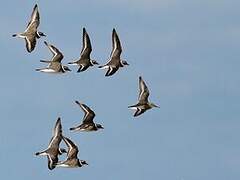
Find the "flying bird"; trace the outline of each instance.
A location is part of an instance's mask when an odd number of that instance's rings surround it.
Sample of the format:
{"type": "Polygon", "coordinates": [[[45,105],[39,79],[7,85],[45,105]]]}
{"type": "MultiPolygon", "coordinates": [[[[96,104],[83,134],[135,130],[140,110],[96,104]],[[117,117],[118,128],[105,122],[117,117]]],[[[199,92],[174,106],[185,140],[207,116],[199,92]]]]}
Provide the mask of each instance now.
{"type": "Polygon", "coordinates": [[[67,158],[65,161],[59,162],[56,164],[56,167],[61,167],[74,168],[81,167],[85,165],[89,165],[88,164],[85,160],[79,160],[78,157],[78,153],[79,151],[77,146],[68,138],[63,136],[63,139],[67,146],[68,147],[67,158]]]}
{"type": "Polygon", "coordinates": [[[141,115],[141,114],[150,109],[154,107],[155,107],[159,108],[160,107],[148,101],[149,93],[148,87],[146,85],[141,76],[139,78],[139,92],[138,103],[134,105],[130,106],[128,106],[128,108],[136,110],[134,114],[134,117],[141,115]]]}
{"type": "Polygon", "coordinates": [[[121,57],[120,57],[122,50],[121,43],[119,38],[115,29],[113,29],[112,34],[112,50],[109,61],[104,65],[98,67],[101,69],[107,69],[105,76],[110,76],[114,74],[120,67],[125,67],[123,66],[129,65],[126,60],[121,60],[121,57]]]}
{"type": "Polygon", "coordinates": [[[50,61],[46,60],[40,60],[40,62],[48,63],[48,66],[45,68],[36,69],[36,71],[44,72],[49,73],[61,73],[61,74],[66,72],[67,71],[71,71],[67,66],[63,65],[62,64],[61,62],[64,56],[63,55],[56,47],[50,44],[48,44],[45,40],[44,42],[45,44],[49,49],[51,51],[53,55],[50,61]]]}
{"type": "Polygon", "coordinates": [[[76,61],[67,63],[70,65],[75,65],[79,66],[78,71],[76,72],[81,72],[86,70],[91,66],[98,65],[98,62],[94,60],[91,59],[90,55],[92,51],[92,48],[90,39],[88,34],[85,28],[83,28],[83,42],[82,49],[80,54],[80,58],[76,61]]]}
{"type": "Polygon", "coordinates": [[[33,9],[33,10],[30,21],[29,22],[25,31],[21,33],[17,33],[12,35],[13,37],[17,37],[25,39],[26,47],[26,48],[29,53],[33,51],[36,45],[36,41],[42,36],[47,36],[42,32],[38,31],[38,27],[40,23],[40,17],[38,8],[37,4],[36,4],[33,9]]]}
{"type": "Polygon", "coordinates": [[[35,153],[36,156],[47,156],[48,160],[48,167],[51,171],[52,170],[55,168],[56,164],[58,161],[58,155],[63,155],[61,154],[68,152],[64,149],[59,147],[60,144],[62,139],[62,129],[61,120],[59,117],[56,122],[55,126],[53,130],[53,135],[51,139],[47,149],[43,151],[35,153]]]}
{"type": "Polygon", "coordinates": [[[95,114],[87,105],[86,105],[82,103],[80,103],[77,101],[74,102],[79,105],[82,110],[83,110],[85,114],[83,118],[82,124],[81,124],[78,126],[70,128],[70,130],[75,131],[96,131],[100,129],[103,129],[102,125],[94,123],[93,118],[94,120],[95,114]]]}

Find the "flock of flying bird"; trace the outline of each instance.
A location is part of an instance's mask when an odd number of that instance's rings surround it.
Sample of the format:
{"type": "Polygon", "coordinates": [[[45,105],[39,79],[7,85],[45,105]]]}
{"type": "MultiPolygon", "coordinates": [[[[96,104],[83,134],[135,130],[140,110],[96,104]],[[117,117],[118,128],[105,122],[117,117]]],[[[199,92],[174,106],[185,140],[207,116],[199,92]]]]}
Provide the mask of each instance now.
{"type": "MultiPolygon", "coordinates": [[[[38,157],[40,155],[47,156],[48,160],[48,168],[51,170],[57,167],[81,167],[84,165],[88,165],[86,161],[78,159],[78,147],[73,141],[66,137],[62,133],[62,128],[61,121],[60,116],[56,122],[55,126],[53,130],[53,135],[51,139],[47,149],[43,151],[35,153],[38,157]],[[63,161],[58,161],[58,156],[64,154],[62,153],[67,153],[67,158],[63,161]],[[63,139],[68,149],[60,148],[60,144],[63,139]]],[[[38,27],[40,23],[40,17],[38,8],[37,3],[33,9],[32,15],[30,20],[25,31],[21,33],[14,34],[13,37],[19,37],[25,39],[26,48],[29,53],[33,51],[35,48],[37,40],[42,36],[47,36],[42,32],[38,31],[38,27]]],[[[115,29],[113,29],[112,34],[112,49],[109,61],[104,65],[98,67],[102,69],[107,69],[105,76],[110,76],[116,73],[120,67],[125,67],[123,66],[129,65],[126,61],[121,59],[120,57],[122,50],[120,40],[115,29]]],[[[78,66],[77,72],[81,72],[87,70],[91,66],[98,65],[98,62],[89,58],[92,51],[92,48],[89,36],[85,28],[83,28],[83,45],[79,59],[73,62],[68,63],[68,65],[74,65],[78,66]]],[[[63,65],[61,62],[64,56],[56,47],[44,41],[45,44],[49,49],[53,55],[51,60],[40,60],[40,62],[47,63],[48,67],[36,69],[36,71],[44,72],[49,73],[64,73],[68,71],[71,71],[67,65],[63,65]]],[[[134,105],[127,107],[135,110],[134,117],[138,116],[150,109],[158,106],[148,101],[149,93],[148,87],[146,85],[141,76],[139,78],[139,92],[138,103],[134,105]]],[[[81,124],[77,126],[70,128],[70,131],[96,131],[103,128],[103,126],[94,122],[95,112],[86,105],[77,101],[75,101],[80,107],[84,112],[84,116],[81,124]]]]}

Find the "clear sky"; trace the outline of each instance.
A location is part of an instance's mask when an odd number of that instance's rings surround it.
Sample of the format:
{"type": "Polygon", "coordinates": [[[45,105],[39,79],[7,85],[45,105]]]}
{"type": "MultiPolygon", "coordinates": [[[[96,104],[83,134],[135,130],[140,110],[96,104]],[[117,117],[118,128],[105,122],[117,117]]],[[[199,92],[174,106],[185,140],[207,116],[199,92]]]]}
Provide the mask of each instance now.
{"type": "Polygon", "coordinates": [[[65,180],[69,179],[98,180],[150,180],[240,180],[240,113],[239,109],[240,93],[240,50],[240,1],[234,0],[181,0],[124,0],[120,1],[102,0],[75,1],[71,0],[53,1],[18,1],[8,0],[1,4],[0,18],[1,26],[0,30],[1,74],[0,108],[1,115],[0,138],[1,179],[65,180]],[[92,57],[102,64],[107,61],[111,50],[111,28],[116,28],[121,40],[123,48],[122,58],[128,61],[130,66],[122,69],[113,76],[108,78],[104,77],[105,72],[94,67],[83,73],[77,74],[77,69],[72,67],[72,72],[65,75],[52,75],[35,72],[35,68],[44,67],[38,60],[50,58],[51,54],[43,42],[45,40],[59,48],[65,55],[63,64],[78,58],[82,44],[82,27],[86,27],[91,39],[93,48],[92,57]],[[47,147],[54,124],[58,116],[61,116],[64,134],[78,144],[80,149],[79,158],[87,161],[89,166],[77,169],[55,169],[51,172],[47,168],[47,161],[45,157],[35,157],[33,153],[47,147]],[[39,40],[35,51],[30,54],[26,51],[24,40],[11,38],[12,34],[25,29],[35,2],[39,5],[41,20],[40,29],[48,36],[39,40]],[[104,125],[105,130],[94,133],[78,133],[68,132],[70,127],[79,123],[84,115],[74,102],[76,99],[90,106],[96,113],[95,121],[104,125]],[[133,111],[127,110],[127,106],[136,103],[138,94],[138,75],[143,77],[150,89],[150,100],[162,107],[148,111],[138,118],[132,118],[133,111]]]}

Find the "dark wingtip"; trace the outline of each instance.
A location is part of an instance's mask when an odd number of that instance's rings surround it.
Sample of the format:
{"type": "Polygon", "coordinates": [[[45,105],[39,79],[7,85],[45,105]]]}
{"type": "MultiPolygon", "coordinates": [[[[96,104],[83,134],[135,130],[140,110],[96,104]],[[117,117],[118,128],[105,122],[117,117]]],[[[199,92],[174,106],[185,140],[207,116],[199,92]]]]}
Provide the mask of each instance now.
{"type": "Polygon", "coordinates": [[[75,103],[79,105],[80,105],[80,102],[76,100],[75,99],[75,103]]]}
{"type": "Polygon", "coordinates": [[[81,67],[77,70],[77,74],[78,73],[82,72],[81,67]]]}
{"type": "Polygon", "coordinates": [[[61,122],[61,118],[59,116],[57,119],[57,122],[61,122]]]}
{"type": "Polygon", "coordinates": [[[44,44],[47,45],[48,45],[47,41],[44,41],[44,44]]]}
{"type": "Polygon", "coordinates": [[[86,28],[84,26],[83,28],[83,33],[85,33],[86,32],[86,28]]]}
{"type": "Polygon", "coordinates": [[[69,128],[70,131],[74,130],[74,128],[69,128]]]}
{"type": "Polygon", "coordinates": [[[40,71],[40,69],[35,69],[36,71],[40,71]]]}
{"type": "Polygon", "coordinates": [[[105,75],[105,77],[108,77],[113,75],[115,73],[108,73],[108,70],[105,75]]]}
{"type": "Polygon", "coordinates": [[[16,37],[17,35],[18,34],[13,34],[12,37],[16,37]]]}
{"type": "Polygon", "coordinates": [[[134,117],[136,117],[140,115],[140,114],[136,112],[138,111],[136,111],[133,116],[134,117]]]}
{"type": "Polygon", "coordinates": [[[54,166],[50,166],[48,167],[50,171],[51,170],[52,170],[56,167],[54,166]]]}
{"type": "Polygon", "coordinates": [[[27,52],[30,53],[34,50],[32,49],[28,49],[27,47],[27,52]]]}
{"type": "Polygon", "coordinates": [[[36,152],[35,155],[37,156],[41,153],[38,152],[36,152]]]}

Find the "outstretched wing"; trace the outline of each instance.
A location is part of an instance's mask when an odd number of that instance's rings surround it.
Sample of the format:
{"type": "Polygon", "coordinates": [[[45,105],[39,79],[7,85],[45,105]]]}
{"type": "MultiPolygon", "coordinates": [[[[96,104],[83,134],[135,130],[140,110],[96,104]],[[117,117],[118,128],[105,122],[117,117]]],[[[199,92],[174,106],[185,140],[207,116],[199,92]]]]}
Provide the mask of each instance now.
{"type": "Polygon", "coordinates": [[[62,135],[62,128],[61,121],[60,117],[59,117],[56,122],[55,126],[53,130],[53,134],[48,147],[50,147],[54,148],[59,149],[59,145],[61,141],[62,135]]]}
{"type": "Polygon", "coordinates": [[[77,101],[74,102],[79,105],[84,112],[85,114],[83,119],[83,123],[86,124],[94,123],[93,122],[93,118],[94,120],[95,115],[94,111],[93,111],[86,105],[77,101]]]}
{"type": "Polygon", "coordinates": [[[141,76],[139,78],[139,97],[138,99],[140,103],[144,103],[148,102],[149,92],[148,88],[143,80],[141,76]]]}
{"type": "Polygon", "coordinates": [[[82,46],[81,55],[82,58],[90,59],[90,54],[92,50],[92,48],[89,36],[85,28],[83,28],[83,35],[82,39],[83,37],[83,42],[82,46]]]}
{"type": "Polygon", "coordinates": [[[60,136],[62,135],[62,129],[61,120],[59,116],[56,122],[55,126],[53,130],[53,137],[60,136]]]}
{"type": "Polygon", "coordinates": [[[35,36],[29,36],[31,35],[27,36],[23,39],[25,39],[26,48],[29,53],[33,51],[36,45],[36,40],[35,36]]]}
{"type": "Polygon", "coordinates": [[[77,155],[79,151],[77,146],[68,138],[63,136],[63,139],[66,144],[68,148],[67,157],[67,159],[73,159],[77,158],[77,155]]]}
{"type": "Polygon", "coordinates": [[[58,157],[56,156],[50,155],[52,154],[48,154],[47,156],[48,160],[48,167],[51,171],[52,170],[56,167],[56,163],[58,162],[58,157]]]}
{"type": "Polygon", "coordinates": [[[121,45],[120,40],[115,29],[115,27],[112,32],[112,51],[110,57],[110,59],[114,57],[121,59],[120,58],[120,54],[121,56],[122,49],[121,45]]]}
{"type": "Polygon", "coordinates": [[[30,21],[29,22],[25,31],[27,31],[32,25],[33,27],[33,23],[36,29],[39,25],[40,23],[40,17],[37,4],[35,4],[35,5],[32,12],[30,21]]]}
{"type": "Polygon", "coordinates": [[[146,111],[145,109],[137,108],[134,114],[134,117],[136,117],[142,114],[146,111]]]}
{"type": "Polygon", "coordinates": [[[64,56],[63,55],[56,47],[50,44],[48,44],[45,40],[44,42],[45,44],[49,49],[52,53],[53,55],[51,61],[55,62],[59,62],[59,64],[62,60],[64,56]]]}
{"type": "Polygon", "coordinates": [[[110,76],[114,74],[115,74],[118,69],[118,67],[113,66],[109,66],[107,71],[105,75],[106,76],[110,76]]]}

